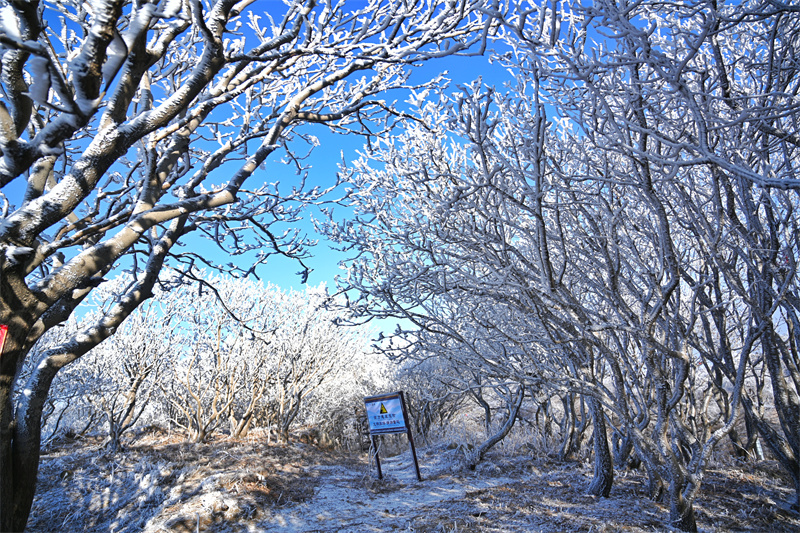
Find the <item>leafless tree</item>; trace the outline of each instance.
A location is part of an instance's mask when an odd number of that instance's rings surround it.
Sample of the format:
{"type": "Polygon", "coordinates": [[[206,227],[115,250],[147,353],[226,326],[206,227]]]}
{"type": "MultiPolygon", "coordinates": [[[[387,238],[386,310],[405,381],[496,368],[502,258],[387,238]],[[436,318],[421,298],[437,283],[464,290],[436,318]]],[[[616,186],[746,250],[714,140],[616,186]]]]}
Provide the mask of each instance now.
{"type": "Polygon", "coordinates": [[[207,256],[174,247],[193,231],[206,235],[222,248],[236,253],[253,252],[255,267],[274,252],[303,258],[303,235],[283,232],[279,222],[294,221],[302,205],[318,199],[323,190],[299,185],[284,187],[265,181],[260,169],[282,150],[287,161],[302,167],[303,150],[295,143],[317,143],[304,124],[326,124],[335,130],[370,133],[370,119],[390,107],[378,94],[407,84],[410,66],[429,59],[479,49],[493,26],[491,3],[466,0],[418,4],[371,1],[352,9],[343,3],[311,0],[290,2],[282,13],[257,12],[252,0],[183,1],[108,0],[47,2],[12,0],[2,4],[2,104],[0,108],[0,186],[5,188],[0,229],[0,322],[10,327],[0,364],[0,530],[23,530],[32,499],[38,463],[40,413],[55,373],[111,335],[137,306],[150,297],[164,264],[202,262],[207,256]],[[46,331],[67,318],[108,272],[119,265],[134,274],[134,283],[102,317],[66,343],[53,347],[26,384],[16,378],[32,345],[46,331]],[[12,405],[13,388],[31,391],[12,405]]]}
{"type": "MultiPolygon", "coordinates": [[[[198,342],[192,345],[191,353],[176,362],[172,369],[172,378],[163,388],[166,398],[182,415],[176,422],[187,430],[190,438],[193,442],[202,442],[219,426],[230,418],[233,404],[249,384],[239,363],[244,363],[239,350],[227,342],[223,342],[222,326],[218,325],[217,329],[209,335],[208,342],[198,342]]],[[[199,328],[188,329],[199,337],[203,335],[199,328]]]]}
{"type": "MultiPolygon", "coordinates": [[[[367,167],[367,161],[357,162],[350,169],[355,187],[351,196],[365,232],[353,225],[342,226],[331,234],[381,259],[378,264],[356,260],[346,281],[361,290],[364,308],[377,317],[386,314],[405,318],[417,327],[399,334],[406,339],[399,347],[410,358],[426,358],[446,351],[446,357],[467,371],[490,375],[501,382],[511,380],[535,390],[545,381],[556,388],[576,381],[595,384],[601,380],[594,370],[595,353],[590,346],[573,341],[581,332],[572,315],[591,294],[581,292],[583,272],[570,272],[569,281],[578,283],[574,288],[562,279],[557,290],[541,286],[548,274],[540,266],[555,270],[549,257],[536,257],[537,251],[548,247],[542,215],[548,216],[544,196],[533,189],[546,186],[546,178],[532,169],[510,167],[503,158],[517,154],[517,165],[535,167],[534,155],[517,146],[517,139],[530,139],[527,150],[542,150],[544,137],[513,129],[500,116],[521,116],[542,124],[535,105],[512,107],[510,102],[504,113],[491,113],[493,96],[474,86],[452,100],[427,100],[420,112],[426,124],[439,124],[448,130],[431,132],[412,124],[408,134],[371,152],[387,168],[383,171],[367,167]]],[[[607,495],[613,477],[602,408],[597,402],[592,410],[597,444],[597,482],[591,489],[607,495]]]]}
{"type": "Polygon", "coordinates": [[[657,3],[532,6],[505,21],[512,52],[504,57],[517,71],[519,85],[507,96],[473,85],[454,97],[421,95],[418,115],[434,132],[412,123],[405,136],[373,146],[369,156],[345,169],[354,186],[350,197],[360,223],[332,228],[331,234],[365,253],[352,262],[345,285],[360,288],[366,315],[405,317],[419,330],[400,333],[409,343],[437,335],[456,340],[465,350],[454,364],[489,368],[523,379],[526,373],[584,395],[592,415],[596,463],[594,493],[606,495],[612,486],[606,420],[610,412],[617,430],[649,470],[652,494],[668,496],[673,526],[695,531],[694,504],[711,451],[734,427],[741,398],[749,417],[794,477],[797,389],[793,295],[796,254],[795,105],[778,87],[793,87],[794,13],[776,5],[719,6],[710,2],[684,9],[657,3]],[[745,379],[763,380],[766,365],[782,433],[770,428],[751,401],[745,379]],[[721,424],[710,431],[706,401],[725,390],[729,407],[721,424]],[[740,58],[748,72],[733,98],[724,58],[740,58]],[[774,113],[757,100],[766,94],[774,113]],[[492,342],[506,351],[479,349],[492,342]],[[744,315],[745,325],[731,322],[744,315]],[[371,168],[369,157],[381,163],[371,168]]]}
{"type": "MultiPolygon", "coordinates": [[[[74,418],[78,414],[89,419],[104,420],[108,433],[107,448],[113,452],[122,450],[122,435],[132,428],[151,405],[150,401],[158,389],[158,384],[170,353],[174,353],[174,321],[181,304],[168,296],[169,292],[157,291],[157,301],[149,301],[132,313],[112,337],[93,349],[54,381],[53,391],[70,391],[81,396],[81,406],[62,402],[56,407],[59,414],[74,418]]],[[[110,305],[118,294],[126,289],[124,276],[102,286],[92,293],[90,306],[95,308],[82,319],[83,323],[92,321],[110,305]]],[[[73,336],[83,324],[71,319],[67,338],[73,336]]],[[[48,345],[59,344],[50,341],[48,345]]]]}
{"type": "Polygon", "coordinates": [[[162,392],[159,399],[168,409],[181,414],[171,421],[187,429],[190,439],[197,442],[202,441],[223,424],[228,422],[232,437],[243,436],[249,428],[255,411],[262,399],[269,381],[267,370],[269,339],[276,329],[282,326],[283,315],[274,298],[276,289],[250,280],[197,273],[195,284],[183,286],[162,297],[175,312],[175,322],[170,335],[175,339],[165,378],[158,384],[162,392]]]}
{"type": "MultiPolygon", "coordinates": [[[[695,360],[686,348],[697,348],[720,395],[730,394],[728,415],[721,429],[732,429],[740,397],[749,423],[756,427],[794,481],[796,493],[800,494],[798,462],[798,386],[796,340],[789,331],[792,322],[797,250],[796,215],[797,103],[791,96],[797,88],[797,12],[780,3],[754,1],[732,6],[709,1],[690,6],[649,3],[601,3],[586,9],[568,4],[572,23],[561,27],[556,9],[539,19],[516,17],[507,27],[536,58],[528,63],[548,82],[548,94],[556,95],[559,119],[572,123],[587,156],[585,172],[572,172],[577,178],[602,178],[612,187],[636,185],[643,206],[650,210],[649,238],[653,244],[649,262],[660,265],[651,271],[660,287],[639,283],[642,288],[659,292],[648,311],[645,355],[660,351],[671,358],[682,379],[670,377],[672,398],[658,403],[668,407],[679,400],[701,376],[692,374],[695,360]],[[771,427],[742,383],[746,374],[757,384],[764,369],[768,371],[780,432],[771,427]],[[595,29],[606,37],[601,47],[594,47],[591,33],[595,29]],[[651,334],[661,328],[660,348],[651,334]]],[[[675,453],[665,455],[670,481],[671,519],[679,528],[695,529],[691,503],[701,478],[698,467],[724,432],[716,432],[705,440],[680,417],[673,417],[671,430],[684,445],[698,446],[685,468],[675,453]]],[[[641,263],[634,272],[647,270],[641,263]]]]}
{"type": "Polygon", "coordinates": [[[174,320],[177,315],[174,302],[171,310],[151,300],[131,314],[114,335],[90,352],[85,359],[80,360],[80,370],[91,376],[93,387],[86,392],[104,418],[108,429],[108,440],[105,446],[114,453],[122,449],[121,437],[138,422],[144,412],[151,406],[150,402],[159,389],[160,382],[176,340],[174,320]]]}
{"type": "Polygon", "coordinates": [[[287,443],[290,428],[302,410],[309,407],[308,400],[319,391],[325,382],[341,383],[340,377],[347,372],[354,357],[363,354],[364,340],[359,331],[338,325],[337,320],[343,312],[334,307],[325,287],[315,290],[308,289],[305,293],[291,292],[279,295],[275,303],[282,309],[285,317],[280,328],[276,329],[268,348],[270,357],[267,363],[269,381],[266,403],[282,440],[287,443]]]}
{"type": "Polygon", "coordinates": [[[368,365],[361,361],[368,346],[366,328],[337,325],[337,319],[346,316],[347,310],[339,307],[323,285],[303,291],[284,291],[274,286],[243,279],[205,275],[197,277],[206,288],[200,295],[198,289],[188,285],[172,291],[166,298],[177,304],[172,334],[174,354],[170,356],[168,374],[162,379],[160,401],[169,405],[178,416],[172,421],[186,429],[191,440],[201,442],[228,422],[230,437],[243,437],[252,426],[274,427],[283,441],[287,441],[290,427],[298,419],[314,420],[314,416],[302,416],[302,410],[312,408],[328,414],[331,399],[349,395],[356,380],[345,384],[345,377],[368,365]],[[331,397],[314,400],[314,396],[326,393],[331,397]]]}

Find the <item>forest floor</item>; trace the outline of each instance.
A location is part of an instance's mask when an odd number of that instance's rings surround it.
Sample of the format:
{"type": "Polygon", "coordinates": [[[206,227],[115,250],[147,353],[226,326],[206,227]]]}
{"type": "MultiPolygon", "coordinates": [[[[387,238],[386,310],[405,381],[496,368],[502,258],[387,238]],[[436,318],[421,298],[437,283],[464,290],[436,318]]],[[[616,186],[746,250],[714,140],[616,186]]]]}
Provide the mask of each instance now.
{"type": "MultiPolygon", "coordinates": [[[[297,442],[284,446],[253,439],[234,441],[220,439],[201,444],[178,442],[177,436],[145,435],[116,456],[105,453],[95,441],[68,442],[42,456],[37,495],[26,532],[263,532],[382,532],[386,531],[465,532],[667,531],[668,508],[645,497],[646,476],[640,471],[618,471],[610,498],[594,498],[584,493],[593,472],[590,463],[558,462],[548,458],[494,453],[474,471],[465,468],[461,450],[445,445],[418,450],[423,482],[417,482],[410,452],[382,460],[384,480],[377,480],[365,454],[351,455],[332,452],[297,442]]],[[[785,503],[792,498],[791,486],[771,461],[710,467],[695,509],[701,532],[745,531],[800,532],[800,516],[785,503]]]]}

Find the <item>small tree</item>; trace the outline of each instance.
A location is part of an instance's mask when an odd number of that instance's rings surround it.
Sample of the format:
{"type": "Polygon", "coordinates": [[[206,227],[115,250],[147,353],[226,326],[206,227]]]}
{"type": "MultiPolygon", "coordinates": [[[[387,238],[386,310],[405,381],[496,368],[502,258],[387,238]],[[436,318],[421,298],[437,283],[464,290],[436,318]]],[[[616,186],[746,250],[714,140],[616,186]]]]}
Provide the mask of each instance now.
{"type": "Polygon", "coordinates": [[[89,354],[81,366],[82,370],[90,372],[96,378],[92,399],[98,410],[104,416],[108,431],[107,448],[114,453],[122,448],[121,436],[133,427],[150,405],[169,360],[176,338],[174,334],[173,315],[159,316],[164,310],[156,303],[147,303],[128,318],[112,339],[102,343],[89,354]]]}
{"type": "Polygon", "coordinates": [[[177,302],[169,336],[175,353],[168,359],[170,366],[160,384],[160,401],[169,404],[178,415],[173,421],[187,429],[192,440],[201,442],[227,422],[232,438],[242,437],[254,425],[275,425],[283,441],[287,440],[290,427],[300,415],[303,405],[324,387],[336,399],[348,395],[352,384],[342,379],[360,365],[367,345],[365,328],[339,326],[337,320],[345,316],[348,311],[339,307],[323,285],[303,291],[283,291],[274,286],[219,276],[204,276],[199,278],[201,290],[186,286],[175,290],[167,296],[170,302],[177,302]]]}
{"type": "Polygon", "coordinates": [[[317,392],[325,382],[341,383],[340,379],[352,365],[352,359],[363,354],[365,340],[355,329],[339,326],[337,321],[342,311],[332,307],[334,303],[328,295],[325,286],[314,289],[308,289],[305,293],[293,292],[278,294],[275,303],[283,312],[282,324],[274,333],[269,346],[270,358],[268,365],[268,374],[270,378],[269,392],[267,401],[281,438],[284,442],[288,441],[289,430],[309,398],[317,392]]]}

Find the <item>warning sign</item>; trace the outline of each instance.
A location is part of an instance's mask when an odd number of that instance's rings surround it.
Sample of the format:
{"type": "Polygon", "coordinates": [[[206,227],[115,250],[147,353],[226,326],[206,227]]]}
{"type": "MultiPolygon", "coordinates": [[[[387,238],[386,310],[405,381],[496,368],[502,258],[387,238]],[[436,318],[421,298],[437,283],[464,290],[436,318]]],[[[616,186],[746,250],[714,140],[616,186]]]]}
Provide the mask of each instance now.
{"type": "Polygon", "coordinates": [[[371,434],[392,433],[399,433],[406,432],[407,428],[403,411],[403,407],[400,395],[396,394],[390,394],[365,398],[365,403],[368,421],[371,434]]]}
{"type": "Polygon", "coordinates": [[[378,451],[380,447],[377,443],[379,435],[394,433],[406,433],[409,441],[418,481],[422,481],[411,429],[408,421],[403,391],[364,398],[370,431],[371,447],[370,455],[374,457],[379,479],[383,479],[378,451]]]}

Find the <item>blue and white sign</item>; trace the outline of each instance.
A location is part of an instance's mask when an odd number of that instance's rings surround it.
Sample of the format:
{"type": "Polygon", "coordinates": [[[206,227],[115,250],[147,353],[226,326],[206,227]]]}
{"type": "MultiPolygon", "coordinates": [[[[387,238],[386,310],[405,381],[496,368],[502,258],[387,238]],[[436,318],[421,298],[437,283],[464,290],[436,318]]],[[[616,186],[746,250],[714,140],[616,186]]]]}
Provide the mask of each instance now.
{"type": "Polygon", "coordinates": [[[394,433],[401,433],[406,432],[408,428],[406,424],[401,397],[399,393],[395,393],[384,395],[365,398],[365,403],[368,421],[371,434],[394,433]]]}
{"type": "Polygon", "coordinates": [[[422,481],[411,429],[407,419],[404,395],[403,391],[364,398],[370,433],[371,446],[370,453],[374,457],[378,475],[378,479],[383,479],[378,453],[379,447],[376,437],[382,434],[401,433],[406,433],[409,441],[418,481],[422,481]]]}

